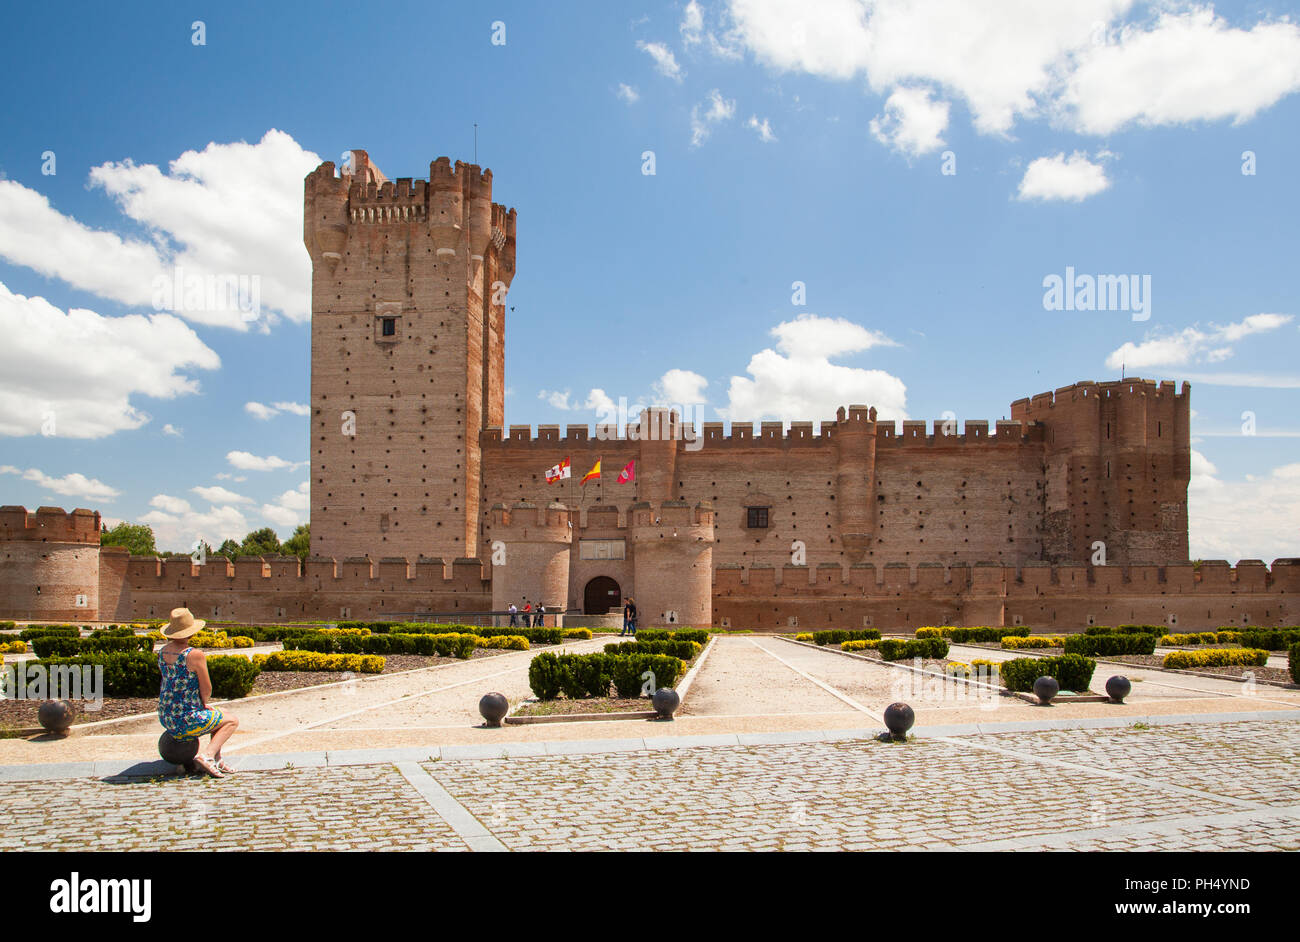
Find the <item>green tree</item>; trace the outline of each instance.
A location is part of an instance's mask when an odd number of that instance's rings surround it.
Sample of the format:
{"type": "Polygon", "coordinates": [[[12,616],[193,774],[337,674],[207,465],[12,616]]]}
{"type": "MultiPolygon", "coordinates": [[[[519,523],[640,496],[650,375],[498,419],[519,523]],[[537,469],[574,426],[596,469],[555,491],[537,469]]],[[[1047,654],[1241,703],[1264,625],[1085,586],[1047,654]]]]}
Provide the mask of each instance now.
{"type": "Polygon", "coordinates": [[[155,555],[157,551],[153,530],[147,525],[130,524],[124,521],[112,528],[101,530],[101,546],[122,546],[127,548],[132,555],[155,555]]]}
{"type": "Polygon", "coordinates": [[[215,553],[233,560],[240,554],[240,544],[232,539],[226,539],[215,553]]]}
{"type": "Polygon", "coordinates": [[[282,544],[282,551],[287,555],[297,556],[301,559],[306,559],[310,552],[310,541],[309,524],[301,524],[295,530],[291,538],[282,544]]]}
{"type": "Polygon", "coordinates": [[[248,533],[239,549],[239,555],[258,556],[277,555],[281,554],[281,544],[278,536],[272,528],[267,527],[248,533]]]}

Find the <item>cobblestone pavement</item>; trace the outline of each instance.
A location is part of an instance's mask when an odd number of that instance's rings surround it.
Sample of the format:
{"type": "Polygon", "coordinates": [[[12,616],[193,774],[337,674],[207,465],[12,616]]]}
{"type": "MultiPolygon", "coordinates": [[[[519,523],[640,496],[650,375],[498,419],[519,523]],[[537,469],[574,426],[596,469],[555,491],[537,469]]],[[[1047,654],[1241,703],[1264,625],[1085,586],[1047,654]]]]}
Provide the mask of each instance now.
{"type": "Polygon", "coordinates": [[[918,738],[902,745],[850,740],[746,746],[695,746],[629,751],[243,772],[221,781],[113,782],[89,779],[0,783],[0,815],[9,825],[0,836],[0,849],[441,849],[578,850],[1179,849],[1300,849],[1300,723],[1265,720],[1116,729],[1050,730],[977,736],[918,738]]]}

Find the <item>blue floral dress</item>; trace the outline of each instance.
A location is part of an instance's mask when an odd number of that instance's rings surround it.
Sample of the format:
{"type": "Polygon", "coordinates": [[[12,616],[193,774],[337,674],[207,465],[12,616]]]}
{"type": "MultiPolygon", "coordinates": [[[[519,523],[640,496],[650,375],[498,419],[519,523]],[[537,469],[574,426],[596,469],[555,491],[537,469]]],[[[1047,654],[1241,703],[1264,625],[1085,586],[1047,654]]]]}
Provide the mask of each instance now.
{"type": "Polygon", "coordinates": [[[215,707],[204,708],[200,697],[198,676],[187,667],[186,657],[194,648],[188,647],[177,656],[174,664],[168,665],[160,652],[158,658],[161,680],[158,715],[161,724],[177,740],[195,739],[214,730],[225,720],[222,711],[215,707]]]}

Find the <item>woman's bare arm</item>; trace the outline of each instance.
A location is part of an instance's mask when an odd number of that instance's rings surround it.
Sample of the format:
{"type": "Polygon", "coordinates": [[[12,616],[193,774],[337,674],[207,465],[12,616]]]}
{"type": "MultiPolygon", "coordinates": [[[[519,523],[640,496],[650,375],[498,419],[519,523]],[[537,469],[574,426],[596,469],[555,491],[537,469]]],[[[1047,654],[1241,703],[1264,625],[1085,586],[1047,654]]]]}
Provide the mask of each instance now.
{"type": "Polygon", "coordinates": [[[203,707],[207,708],[209,698],[212,692],[212,685],[204,652],[196,648],[193,652],[192,660],[188,666],[198,677],[200,697],[203,707]]]}

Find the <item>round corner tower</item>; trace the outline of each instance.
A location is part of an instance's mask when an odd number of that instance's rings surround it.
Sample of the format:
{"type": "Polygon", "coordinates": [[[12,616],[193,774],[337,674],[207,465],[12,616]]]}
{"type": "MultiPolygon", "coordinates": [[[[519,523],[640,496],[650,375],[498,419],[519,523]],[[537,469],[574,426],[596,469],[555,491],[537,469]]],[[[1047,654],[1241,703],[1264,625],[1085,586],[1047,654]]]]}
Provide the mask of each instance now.
{"type": "Polygon", "coordinates": [[[23,506],[0,506],[0,617],[8,620],[88,622],[98,620],[99,587],[100,514],[87,509],[75,509],[69,513],[58,507],[42,507],[30,514],[23,506]]]}
{"type": "Polygon", "coordinates": [[[570,511],[565,505],[554,502],[542,507],[526,502],[519,502],[508,508],[503,503],[492,507],[488,549],[492,565],[492,604],[495,611],[504,611],[512,602],[522,608],[525,600],[562,612],[568,607],[570,552],[573,535],[570,511]]]}
{"type": "Polygon", "coordinates": [[[711,626],[712,622],[712,564],[715,535],[715,513],[711,502],[703,501],[693,507],[685,501],[667,500],[657,505],[647,502],[634,503],[629,512],[629,528],[634,549],[634,574],[635,598],[640,620],[645,625],[711,626]]]}

